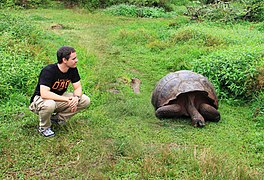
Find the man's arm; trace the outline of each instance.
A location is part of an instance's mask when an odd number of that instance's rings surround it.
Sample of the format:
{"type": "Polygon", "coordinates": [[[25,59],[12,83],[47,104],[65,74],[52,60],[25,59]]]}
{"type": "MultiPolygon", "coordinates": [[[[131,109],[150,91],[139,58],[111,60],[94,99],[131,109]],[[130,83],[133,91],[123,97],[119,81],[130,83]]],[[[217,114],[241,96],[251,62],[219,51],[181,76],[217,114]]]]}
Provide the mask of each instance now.
{"type": "Polygon", "coordinates": [[[81,97],[82,95],[82,88],[81,83],[82,82],[78,81],[72,84],[74,89],[74,93],[73,91],[74,95],[74,96],[78,96],[81,97]]]}
{"type": "Polygon", "coordinates": [[[49,87],[44,85],[40,85],[40,94],[43,99],[48,99],[58,101],[62,101],[69,102],[69,98],[64,96],[57,95],[56,93],[51,92],[49,87]]]}
{"type": "Polygon", "coordinates": [[[74,89],[74,93],[73,91],[74,97],[73,96],[72,100],[69,104],[72,108],[72,112],[75,112],[77,110],[77,106],[82,95],[82,88],[81,83],[82,82],[78,81],[72,84],[74,89]]]}

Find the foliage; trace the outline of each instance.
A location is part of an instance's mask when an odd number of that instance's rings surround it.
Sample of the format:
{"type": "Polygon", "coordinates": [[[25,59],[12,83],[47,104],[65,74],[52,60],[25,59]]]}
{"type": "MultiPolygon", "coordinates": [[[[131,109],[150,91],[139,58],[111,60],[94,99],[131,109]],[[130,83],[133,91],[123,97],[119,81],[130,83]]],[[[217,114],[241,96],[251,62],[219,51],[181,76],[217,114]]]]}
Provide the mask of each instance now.
{"type": "Polygon", "coordinates": [[[224,1],[204,0],[196,1],[182,0],[180,1],[172,0],[115,0],[63,0],[59,1],[45,0],[2,0],[0,3],[1,8],[11,7],[15,8],[19,7],[24,8],[51,7],[58,6],[59,2],[63,2],[66,7],[71,7],[76,6],[83,7],[90,10],[93,10],[101,8],[107,8],[113,6],[110,11],[114,14],[117,14],[135,17],[162,17],[164,12],[162,11],[169,12],[175,10],[175,6],[176,7],[184,5],[187,7],[187,14],[194,19],[198,18],[205,19],[213,21],[218,20],[226,22],[234,22],[241,19],[245,20],[254,21],[263,21],[264,17],[264,2],[261,0],[244,0],[238,3],[242,4],[237,8],[233,5],[235,1],[230,1],[228,2],[224,1]]]}
{"type": "Polygon", "coordinates": [[[203,9],[203,14],[200,16],[204,19],[206,19],[210,21],[216,21],[229,22],[233,22],[235,21],[237,16],[236,13],[233,9],[229,8],[219,8],[209,7],[204,10],[203,9]]]}
{"type": "Polygon", "coordinates": [[[135,5],[131,5],[121,4],[120,5],[112,6],[111,7],[106,9],[105,12],[109,13],[113,15],[127,16],[132,17],[137,17],[138,15],[138,11],[136,6],[135,5]]]}
{"type": "Polygon", "coordinates": [[[252,113],[253,111],[252,115],[254,119],[255,123],[256,121],[256,126],[262,130],[263,130],[264,126],[264,103],[263,105],[264,99],[264,91],[263,91],[259,93],[257,97],[255,97],[253,102],[252,103],[252,113]]]}
{"type": "Polygon", "coordinates": [[[31,92],[34,87],[38,69],[37,67],[41,67],[41,62],[39,58],[43,58],[45,56],[45,52],[42,51],[38,45],[40,38],[43,34],[32,25],[29,20],[8,13],[2,12],[0,14],[1,19],[0,26],[0,31],[1,47],[0,52],[2,55],[2,65],[0,69],[0,99],[7,99],[13,94],[17,92],[27,95],[31,92]]]}
{"type": "MultiPolygon", "coordinates": [[[[249,140],[249,149],[254,152],[255,152],[257,157],[260,158],[258,157],[262,156],[262,152],[264,152],[264,140],[263,142],[264,136],[264,96],[263,85],[262,90],[256,97],[255,97],[253,102],[252,103],[252,112],[253,122],[255,122],[255,126],[256,132],[251,134],[253,135],[251,137],[249,140]]],[[[261,77],[264,78],[264,76],[261,77]]]]}
{"type": "Polygon", "coordinates": [[[214,3],[204,3],[207,5],[205,5],[199,1],[195,1],[195,3],[191,5],[186,5],[187,10],[187,14],[193,18],[194,19],[204,19],[212,21],[232,22],[236,22],[242,19],[244,20],[257,21],[263,21],[264,15],[264,9],[263,11],[264,6],[264,2],[261,0],[256,0],[250,1],[252,0],[248,1],[244,1],[240,3],[237,5],[233,2],[218,1],[214,3]]]}
{"type": "MultiPolygon", "coordinates": [[[[114,4],[114,1],[112,0],[62,0],[62,1],[66,6],[67,7],[77,6],[86,8],[90,10],[92,10],[100,8],[105,8],[109,6],[114,4]]],[[[120,1],[122,2],[122,0],[121,0],[117,0],[116,3],[120,3],[120,1]]]]}
{"type": "Polygon", "coordinates": [[[169,2],[174,5],[177,6],[183,6],[190,3],[190,0],[170,0],[169,2]]]}
{"type": "Polygon", "coordinates": [[[131,5],[122,4],[118,5],[115,5],[110,7],[106,9],[105,10],[106,13],[109,13],[113,15],[123,16],[134,17],[138,17],[153,18],[157,18],[161,17],[170,16],[170,14],[169,13],[165,13],[165,11],[163,8],[151,7],[138,7],[134,5],[131,5]]]}
{"type": "Polygon", "coordinates": [[[16,7],[31,8],[43,7],[49,5],[50,5],[51,1],[49,0],[1,0],[0,5],[0,7],[4,8],[7,7],[16,7]]]}
{"type": "Polygon", "coordinates": [[[222,38],[212,33],[196,27],[188,26],[189,27],[184,27],[180,28],[172,35],[171,40],[172,42],[177,43],[181,43],[198,44],[202,46],[209,47],[218,47],[227,44],[227,42],[222,38]]]}
{"type": "Polygon", "coordinates": [[[123,4],[134,5],[138,7],[144,6],[145,7],[157,7],[165,9],[166,11],[170,11],[172,10],[170,1],[168,0],[127,0],[86,0],[63,0],[64,3],[69,6],[77,5],[81,7],[84,7],[90,10],[92,10],[100,8],[106,8],[115,5],[123,4]]]}
{"type": "Polygon", "coordinates": [[[243,7],[244,5],[244,10],[243,14],[242,14],[238,17],[244,19],[251,21],[264,21],[264,2],[261,0],[244,0],[243,7]]]}
{"type": "Polygon", "coordinates": [[[256,83],[257,82],[258,72],[259,74],[257,67],[259,62],[263,62],[263,57],[260,51],[255,51],[251,49],[244,50],[239,50],[227,51],[215,52],[207,56],[197,60],[194,65],[193,70],[197,72],[202,74],[210,79],[214,85],[220,97],[225,98],[239,98],[246,99],[251,98],[261,90],[256,83]]]}
{"type": "Polygon", "coordinates": [[[140,17],[153,18],[165,17],[166,16],[165,13],[164,9],[160,8],[144,7],[138,9],[138,15],[136,16],[140,17]]]}
{"type": "Polygon", "coordinates": [[[85,8],[91,10],[93,10],[101,8],[106,8],[115,5],[125,4],[130,5],[134,5],[138,7],[148,7],[161,8],[165,10],[167,13],[167,11],[171,11],[173,10],[173,6],[178,5],[182,5],[186,4],[190,1],[188,0],[183,0],[179,1],[175,0],[126,0],[62,0],[58,1],[48,0],[21,0],[23,1],[17,0],[2,0],[0,4],[0,7],[4,8],[8,7],[12,7],[29,8],[48,7],[52,7],[57,6],[61,1],[67,7],[72,7],[76,6],[85,8]]]}
{"type": "Polygon", "coordinates": [[[133,4],[140,7],[140,6],[151,7],[155,7],[162,8],[166,11],[170,11],[172,10],[171,6],[171,2],[168,0],[142,0],[144,1],[140,0],[129,0],[129,2],[128,0],[129,4],[133,4]]]}

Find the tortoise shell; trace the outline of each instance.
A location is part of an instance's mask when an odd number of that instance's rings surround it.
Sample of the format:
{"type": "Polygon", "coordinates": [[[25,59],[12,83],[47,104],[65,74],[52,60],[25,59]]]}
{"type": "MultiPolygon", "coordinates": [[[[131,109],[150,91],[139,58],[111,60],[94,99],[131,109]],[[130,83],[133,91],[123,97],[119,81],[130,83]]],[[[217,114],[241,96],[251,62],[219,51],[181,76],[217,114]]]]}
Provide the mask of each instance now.
{"type": "Polygon", "coordinates": [[[151,101],[156,110],[157,109],[168,104],[170,104],[171,101],[176,100],[179,95],[183,93],[196,92],[203,92],[207,94],[206,98],[207,97],[210,103],[210,105],[214,106],[217,110],[218,106],[218,101],[216,93],[212,84],[208,79],[200,74],[193,72],[189,70],[182,70],[174,72],[173,72],[166,75],[166,76],[159,80],[152,94],[152,99],[151,101]]]}

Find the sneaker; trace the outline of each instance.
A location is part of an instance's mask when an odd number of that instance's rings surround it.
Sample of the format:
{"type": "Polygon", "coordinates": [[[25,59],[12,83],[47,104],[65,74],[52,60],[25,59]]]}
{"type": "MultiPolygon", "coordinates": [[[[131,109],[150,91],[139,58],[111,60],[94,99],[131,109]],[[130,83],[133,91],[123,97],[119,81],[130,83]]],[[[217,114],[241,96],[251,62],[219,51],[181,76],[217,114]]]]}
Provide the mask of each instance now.
{"type": "Polygon", "coordinates": [[[58,119],[56,115],[52,115],[50,119],[52,123],[58,124],[59,125],[63,125],[61,126],[66,125],[66,121],[58,119]]]}
{"type": "Polygon", "coordinates": [[[55,135],[55,133],[50,129],[52,128],[43,129],[45,128],[39,127],[38,131],[43,135],[46,137],[50,137],[55,135]]]}

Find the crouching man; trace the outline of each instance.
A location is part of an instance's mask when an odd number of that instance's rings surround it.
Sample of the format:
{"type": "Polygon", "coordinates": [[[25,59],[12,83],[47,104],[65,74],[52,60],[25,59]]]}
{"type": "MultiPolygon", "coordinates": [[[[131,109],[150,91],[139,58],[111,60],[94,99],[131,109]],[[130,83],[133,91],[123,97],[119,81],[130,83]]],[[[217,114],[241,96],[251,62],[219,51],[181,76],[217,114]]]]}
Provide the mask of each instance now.
{"type": "Polygon", "coordinates": [[[82,88],[79,75],[78,70],[76,66],[78,61],[75,49],[67,46],[62,46],[57,52],[57,58],[58,62],[55,64],[51,64],[43,68],[39,76],[39,80],[34,93],[31,99],[29,109],[33,112],[39,115],[39,126],[38,131],[46,137],[54,136],[55,134],[51,129],[51,122],[55,122],[59,124],[65,124],[68,119],[81,110],[89,106],[90,102],[90,98],[82,93],[82,88]],[[69,93],[66,92],[67,88],[70,83],[72,83],[74,91],[69,93]]]}

